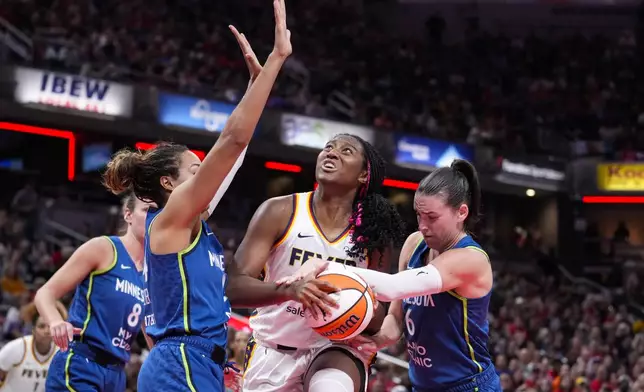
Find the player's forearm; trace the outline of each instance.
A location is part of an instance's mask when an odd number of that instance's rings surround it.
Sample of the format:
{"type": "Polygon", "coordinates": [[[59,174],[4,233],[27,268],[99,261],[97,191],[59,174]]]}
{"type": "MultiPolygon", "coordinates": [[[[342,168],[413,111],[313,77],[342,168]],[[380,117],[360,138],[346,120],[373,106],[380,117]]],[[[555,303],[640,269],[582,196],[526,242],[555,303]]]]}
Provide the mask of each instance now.
{"type": "Polygon", "coordinates": [[[232,307],[241,308],[251,308],[267,306],[278,304],[292,299],[289,294],[287,286],[279,286],[274,283],[268,282],[264,282],[248,275],[239,274],[230,276],[228,284],[226,288],[226,295],[230,301],[232,307]]]}
{"type": "Polygon", "coordinates": [[[57,307],[57,298],[44,287],[38,290],[34,298],[34,302],[38,311],[39,315],[43,317],[46,323],[51,324],[56,322],[63,321],[60,313],[57,307]]]}
{"type": "Polygon", "coordinates": [[[372,270],[347,266],[337,263],[332,263],[328,266],[330,270],[337,268],[345,268],[358,275],[364,279],[369,286],[373,287],[377,299],[381,301],[389,302],[422,295],[426,295],[438,293],[442,291],[442,279],[438,270],[433,266],[429,265],[422,268],[402,271],[393,275],[372,270]]]}
{"type": "Polygon", "coordinates": [[[397,319],[394,315],[388,314],[383,321],[381,328],[381,334],[387,338],[389,342],[388,343],[392,344],[398,341],[402,335],[401,321],[397,319]]]}

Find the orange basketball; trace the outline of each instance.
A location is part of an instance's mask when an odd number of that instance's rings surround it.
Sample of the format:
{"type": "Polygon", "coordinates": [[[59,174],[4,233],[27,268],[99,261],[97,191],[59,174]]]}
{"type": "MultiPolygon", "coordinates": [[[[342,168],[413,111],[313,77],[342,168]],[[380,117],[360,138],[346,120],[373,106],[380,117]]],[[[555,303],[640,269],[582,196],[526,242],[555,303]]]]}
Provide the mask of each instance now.
{"type": "Polygon", "coordinates": [[[330,313],[317,320],[313,319],[307,312],[306,318],[309,325],[319,334],[333,341],[340,341],[353,338],[365,330],[369,324],[374,314],[374,303],[375,299],[371,290],[363,279],[350,271],[332,272],[326,271],[319,275],[318,279],[327,281],[340,289],[340,291],[330,295],[339,303],[339,308],[332,309],[330,313]]]}

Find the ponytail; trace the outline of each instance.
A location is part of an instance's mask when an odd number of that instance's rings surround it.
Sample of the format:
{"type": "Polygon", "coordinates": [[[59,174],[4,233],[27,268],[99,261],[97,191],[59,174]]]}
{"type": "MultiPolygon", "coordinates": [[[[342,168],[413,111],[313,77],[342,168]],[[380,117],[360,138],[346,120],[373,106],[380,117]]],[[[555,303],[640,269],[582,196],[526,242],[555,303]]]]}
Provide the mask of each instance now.
{"type": "Polygon", "coordinates": [[[469,214],[465,221],[465,225],[466,229],[470,229],[474,227],[480,218],[481,192],[480,183],[476,169],[471,163],[465,160],[457,159],[452,162],[450,167],[455,171],[463,176],[468,184],[467,203],[469,210],[469,214]]]}
{"type": "Polygon", "coordinates": [[[107,165],[107,168],[103,175],[103,185],[114,194],[120,196],[127,192],[131,192],[142,201],[156,203],[160,209],[164,206],[168,196],[168,191],[161,186],[161,178],[167,176],[178,178],[182,154],[189,149],[185,146],[172,143],[160,143],[152,149],[147,151],[124,149],[118,151],[107,165]]]}
{"type": "Polygon", "coordinates": [[[145,152],[141,151],[134,151],[127,149],[122,149],[116,153],[108,163],[105,171],[103,174],[103,185],[112,193],[120,196],[131,190],[139,171],[139,166],[144,160],[145,152]]]}

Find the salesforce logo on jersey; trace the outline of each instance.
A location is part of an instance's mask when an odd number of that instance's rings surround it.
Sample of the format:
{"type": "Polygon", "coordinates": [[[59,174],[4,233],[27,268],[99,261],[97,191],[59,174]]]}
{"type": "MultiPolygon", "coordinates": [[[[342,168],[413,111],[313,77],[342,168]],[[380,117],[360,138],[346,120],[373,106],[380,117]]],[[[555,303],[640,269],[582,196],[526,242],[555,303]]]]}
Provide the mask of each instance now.
{"type": "Polygon", "coordinates": [[[464,159],[470,161],[473,159],[473,151],[471,147],[466,145],[425,138],[421,137],[397,135],[396,140],[395,163],[400,166],[422,169],[434,167],[447,167],[456,159],[464,159]]]}
{"type": "Polygon", "coordinates": [[[374,131],[370,128],[339,122],[292,114],[283,114],[281,120],[281,142],[286,145],[306,147],[314,149],[323,149],[327,142],[336,135],[342,133],[346,133],[358,136],[368,142],[373,144],[374,138],[374,131]]]}
{"type": "Polygon", "coordinates": [[[133,87],[127,85],[75,75],[61,73],[29,68],[17,67],[14,71],[14,78],[16,85],[14,95],[16,101],[25,104],[38,104],[61,107],[85,112],[100,113],[105,115],[130,117],[132,113],[133,87]]]}
{"type": "Polygon", "coordinates": [[[197,129],[212,132],[221,132],[225,124],[235,107],[231,104],[201,99],[194,97],[164,93],[160,93],[159,98],[158,117],[160,122],[165,125],[197,129]]]}

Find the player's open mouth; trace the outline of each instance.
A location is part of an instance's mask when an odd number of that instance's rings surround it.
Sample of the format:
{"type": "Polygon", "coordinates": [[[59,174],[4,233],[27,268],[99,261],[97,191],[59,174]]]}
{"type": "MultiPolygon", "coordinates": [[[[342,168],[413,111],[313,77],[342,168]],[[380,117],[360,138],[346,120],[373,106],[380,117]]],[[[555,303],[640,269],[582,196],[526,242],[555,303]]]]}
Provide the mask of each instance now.
{"type": "Polygon", "coordinates": [[[321,168],[326,172],[331,172],[336,170],[337,169],[336,164],[333,160],[329,159],[325,159],[322,163],[322,164],[321,168]]]}

